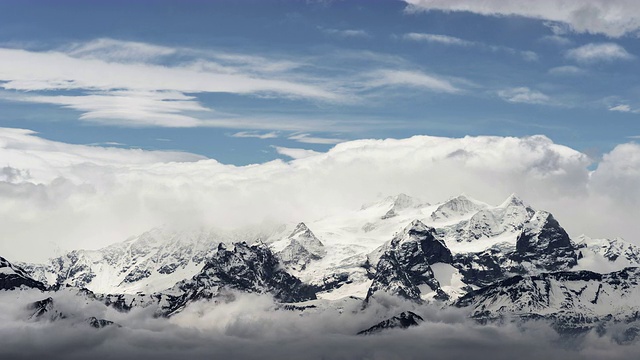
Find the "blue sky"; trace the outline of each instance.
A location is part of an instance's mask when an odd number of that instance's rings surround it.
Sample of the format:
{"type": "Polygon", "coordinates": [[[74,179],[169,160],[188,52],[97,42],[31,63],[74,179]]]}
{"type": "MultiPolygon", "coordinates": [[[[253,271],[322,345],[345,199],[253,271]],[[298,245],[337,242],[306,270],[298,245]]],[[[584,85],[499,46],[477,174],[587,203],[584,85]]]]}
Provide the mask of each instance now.
{"type": "Polygon", "coordinates": [[[341,141],[365,138],[407,137],[418,134],[454,137],[469,135],[523,136],[541,134],[595,157],[640,135],[639,17],[640,6],[631,1],[541,1],[529,8],[520,1],[409,1],[308,1],[2,1],[0,10],[0,126],[32,129],[44,138],[78,144],[189,151],[227,163],[246,164],[286,157],[279,148],[299,148],[322,151],[341,141]],[[556,9],[555,4],[565,3],[566,8],[556,9]]]}

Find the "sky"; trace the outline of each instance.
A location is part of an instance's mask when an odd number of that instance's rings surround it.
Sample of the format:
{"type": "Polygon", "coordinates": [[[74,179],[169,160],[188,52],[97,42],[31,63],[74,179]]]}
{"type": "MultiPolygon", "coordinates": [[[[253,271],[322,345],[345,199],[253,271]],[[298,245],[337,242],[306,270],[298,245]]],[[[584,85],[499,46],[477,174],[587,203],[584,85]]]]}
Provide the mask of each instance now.
{"type": "Polygon", "coordinates": [[[226,164],[243,165],[290,157],[285,148],[325,151],[341,141],[371,138],[403,138],[415,135],[462,137],[468,135],[525,136],[543,134],[556,142],[584,152],[596,160],[619,144],[634,141],[640,134],[639,42],[640,4],[631,0],[541,1],[523,7],[519,1],[347,1],[72,1],[0,1],[0,126],[35,130],[42,138],[73,144],[154,150],[176,150],[202,155],[226,164]]]}
{"type": "Polygon", "coordinates": [[[640,246],[640,144],[639,116],[640,2],[633,0],[498,1],[445,0],[369,1],[24,1],[0,1],[0,256],[21,261],[44,261],[58,250],[96,249],[163,225],[235,228],[269,222],[299,223],[354,209],[383,197],[404,193],[431,203],[442,202],[461,193],[496,206],[514,192],[536,209],[550,211],[572,236],[621,237],[640,246]]]}

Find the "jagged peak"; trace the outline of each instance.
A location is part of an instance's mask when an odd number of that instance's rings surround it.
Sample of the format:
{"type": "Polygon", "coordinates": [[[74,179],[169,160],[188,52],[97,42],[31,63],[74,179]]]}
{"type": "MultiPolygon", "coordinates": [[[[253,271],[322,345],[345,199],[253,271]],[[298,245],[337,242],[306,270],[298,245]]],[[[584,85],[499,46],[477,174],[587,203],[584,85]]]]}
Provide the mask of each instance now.
{"type": "Polygon", "coordinates": [[[403,233],[408,233],[411,231],[427,231],[431,228],[423,223],[423,222],[417,219],[415,219],[403,229],[403,233]]]}
{"type": "Polygon", "coordinates": [[[506,200],[501,204],[497,207],[502,208],[506,208],[512,206],[528,207],[528,205],[519,197],[514,193],[512,193],[512,194],[508,196],[506,200]]]}
{"type": "Polygon", "coordinates": [[[490,207],[489,205],[483,202],[471,198],[463,193],[440,204],[436,210],[432,213],[431,218],[435,220],[465,215],[476,212],[479,210],[490,207]]]}
{"type": "Polygon", "coordinates": [[[301,222],[297,224],[295,228],[292,232],[288,237],[291,238],[297,236],[297,235],[302,233],[309,232],[312,234],[311,230],[308,227],[304,222],[301,222]]]}

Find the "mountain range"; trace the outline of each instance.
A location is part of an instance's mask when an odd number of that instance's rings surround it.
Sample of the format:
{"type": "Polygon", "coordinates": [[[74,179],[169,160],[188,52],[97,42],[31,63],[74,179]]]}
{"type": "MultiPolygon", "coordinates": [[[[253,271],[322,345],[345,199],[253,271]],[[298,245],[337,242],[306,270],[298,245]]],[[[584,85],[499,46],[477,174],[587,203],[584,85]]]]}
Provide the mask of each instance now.
{"type": "MultiPolygon", "coordinates": [[[[496,207],[461,194],[438,204],[430,204],[401,193],[355,209],[316,220],[287,224],[273,224],[232,231],[215,229],[181,230],[157,228],[99,250],[74,250],[52,258],[45,264],[14,263],[0,257],[0,288],[9,291],[32,289],[43,292],[41,301],[24,305],[34,310],[32,318],[73,318],[74,314],[56,309],[56,301],[49,295],[63,292],[111,306],[121,311],[152,307],[156,316],[171,317],[198,301],[231,301],[235,292],[272,295],[286,309],[304,312],[341,303],[347,300],[361,302],[361,310],[390,298],[400,298],[418,306],[428,305],[466,309],[469,317],[481,323],[512,321],[546,321],[562,335],[602,330],[613,324],[625,324],[628,336],[623,341],[634,341],[636,333],[640,333],[640,269],[640,248],[622,239],[593,239],[583,235],[573,240],[551,213],[533,208],[513,194],[496,207]]],[[[369,335],[394,327],[418,326],[423,318],[408,310],[360,332],[369,335]]],[[[81,321],[97,328],[116,325],[107,319],[92,317],[81,321]]]]}

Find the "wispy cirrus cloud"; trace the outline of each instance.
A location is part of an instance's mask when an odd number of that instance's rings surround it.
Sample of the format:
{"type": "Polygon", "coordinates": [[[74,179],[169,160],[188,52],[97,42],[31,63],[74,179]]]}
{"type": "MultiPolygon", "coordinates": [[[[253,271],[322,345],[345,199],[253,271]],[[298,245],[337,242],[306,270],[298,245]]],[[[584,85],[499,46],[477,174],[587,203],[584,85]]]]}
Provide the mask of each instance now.
{"type": "Polygon", "coordinates": [[[404,40],[424,42],[440,44],[449,46],[472,47],[494,52],[501,52],[513,55],[518,55],[527,61],[537,61],[539,58],[538,54],[532,51],[526,50],[519,50],[504,46],[487,44],[483,42],[471,41],[448,35],[424,33],[407,33],[402,36],[404,40]]]}
{"type": "Polygon", "coordinates": [[[577,75],[582,74],[586,72],[585,70],[579,67],[570,65],[566,65],[568,66],[561,66],[552,68],[548,70],[549,73],[555,75],[577,75]]]}
{"type": "Polygon", "coordinates": [[[504,100],[513,103],[541,104],[551,104],[552,100],[549,96],[539,91],[531,89],[527,87],[516,87],[498,91],[498,96],[504,100]]]}
{"type": "Polygon", "coordinates": [[[421,71],[397,70],[376,70],[364,75],[365,79],[363,83],[366,87],[371,88],[401,86],[407,86],[417,88],[421,88],[440,93],[458,93],[463,90],[458,87],[450,80],[438,77],[434,75],[425,73],[421,71]]]}
{"type": "Polygon", "coordinates": [[[570,1],[546,0],[526,1],[526,6],[520,1],[488,0],[481,1],[469,0],[403,0],[408,4],[407,11],[443,11],[470,12],[487,16],[518,16],[551,22],[556,26],[560,24],[577,33],[603,34],[611,37],[638,34],[640,30],[640,2],[632,0],[592,0],[570,1]]]}
{"type": "Polygon", "coordinates": [[[472,46],[478,44],[475,42],[469,41],[456,37],[445,35],[438,34],[418,33],[408,33],[403,35],[403,39],[408,40],[419,41],[423,41],[433,43],[438,43],[447,45],[466,46],[472,46]]]}
{"type": "Polygon", "coordinates": [[[243,131],[232,134],[231,137],[242,138],[248,138],[269,139],[278,138],[279,136],[280,135],[276,132],[268,132],[264,133],[249,131],[243,131]]]}
{"type": "Polygon", "coordinates": [[[341,29],[329,28],[319,27],[318,29],[324,33],[328,35],[344,38],[369,38],[372,36],[364,30],[358,29],[341,29]]]}
{"type": "Polygon", "coordinates": [[[631,112],[632,110],[630,106],[625,104],[620,104],[622,105],[617,105],[609,108],[610,111],[625,112],[631,112]]]}
{"type": "Polygon", "coordinates": [[[346,141],[345,139],[334,138],[330,138],[314,136],[310,134],[306,133],[300,133],[298,134],[294,134],[288,137],[289,140],[294,140],[301,143],[316,144],[326,144],[324,145],[337,144],[346,141]]]}
{"type": "Polygon", "coordinates": [[[608,62],[619,60],[631,60],[635,58],[635,56],[631,54],[623,47],[615,43],[591,43],[569,50],[564,54],[568,59],[572,59],[580,63],[585,63],[608,62]]]}
{"type": "Polygon", "coordinates": [[[612,106],[607,109],[610,111],[624,113],[640,114],[640,108],[632,107],[631,105],[625,104],[617,104],[619,105],[612,106]]]}
{"type": "Polygon", "coordinates": [[[374,53],[363,53],[346,60],[353,63],[365,61],[367,66],[327,67],[325,59],[336,62],[343,54],[325,54],[321,56],[296,58],[287,57],[277,58],[210,50],[173,47],[101,38],[84,43],[75,43],[47,51],[35,51],[16,48],[0,48],[0,89],[5,89],[0,95],[4,100],[56,105],[79,112],[79,120],[115,126],[216,127],[245,130],[290,131],[319,131],[331,125],[337,132],[356,127],[348,121],[312,120],[301,122],[296,119],[276,114],[263,114],[229,113],[213,109],[215,101],[202,102],[202,96],[208,94],[233,94],[237,96],[337,104],[360,103],[373,94],[383,94],[401,87],[433,92],[455,93],[460,90],[459,85],[439,75],[424,73],[414,65],[398,57],[374,53]]]}

